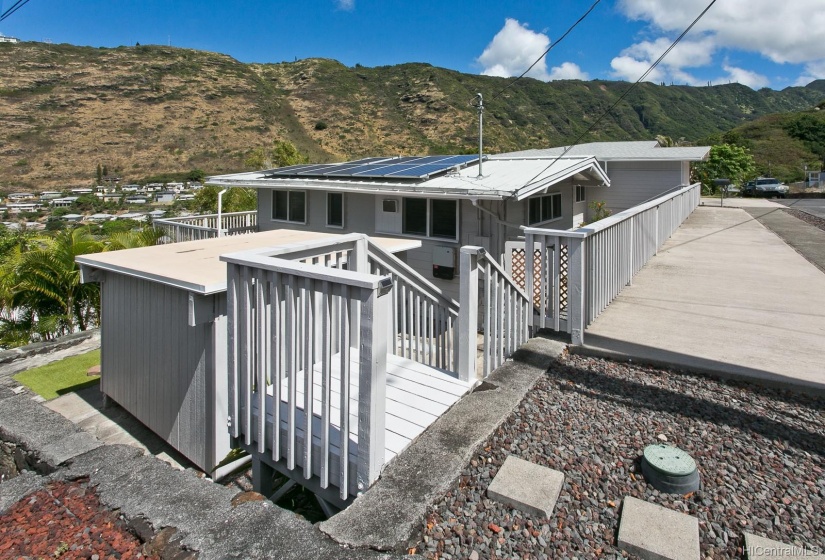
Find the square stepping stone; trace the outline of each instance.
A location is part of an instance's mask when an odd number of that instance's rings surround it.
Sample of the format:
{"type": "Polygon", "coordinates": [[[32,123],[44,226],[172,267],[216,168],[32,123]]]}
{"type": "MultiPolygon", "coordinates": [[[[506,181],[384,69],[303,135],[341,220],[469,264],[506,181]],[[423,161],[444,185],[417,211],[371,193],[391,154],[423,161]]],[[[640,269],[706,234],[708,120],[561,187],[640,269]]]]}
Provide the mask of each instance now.
{"type": "Polygon", "coordinates": [[[563,473],[552,469],[529,462],[514,456],[508,456],[487,490],[488,497],[515,509],[519,509],[530,514],[543,517],[550,517],[560,492],[564,479],[563,473]]]}
{"type": "Polygon", "coordinates": [[[772,540],[752,534],[744,532],[745,546],[745,551],[747,559],[768,558],[797,558],[816,559],[825,558],[816,547],[801,547],[772,540]]]}
{"type": "Polygon", "coordinates": [[[636,555],[645,560],[698,560],[700,556],[700,545],[698,520],[691,516],[654,504],[630,497],[624,497],[618,539],[618,545],[620,549],[636,555]]]}

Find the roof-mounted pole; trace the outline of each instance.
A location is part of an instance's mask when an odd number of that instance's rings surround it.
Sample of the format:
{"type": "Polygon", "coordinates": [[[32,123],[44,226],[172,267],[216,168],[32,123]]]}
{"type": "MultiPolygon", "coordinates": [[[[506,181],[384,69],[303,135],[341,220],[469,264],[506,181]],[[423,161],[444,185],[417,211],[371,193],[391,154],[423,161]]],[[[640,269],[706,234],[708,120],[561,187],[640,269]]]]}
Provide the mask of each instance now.
{"type": "Polygon", "coordinates": [[[482,176],[483,136],[483,100],[482,95],[479,91],[477,94],[478,105],[477,106],[478,111],[479,141],[478,171],[478,178],[481,178],[482,176]]]}

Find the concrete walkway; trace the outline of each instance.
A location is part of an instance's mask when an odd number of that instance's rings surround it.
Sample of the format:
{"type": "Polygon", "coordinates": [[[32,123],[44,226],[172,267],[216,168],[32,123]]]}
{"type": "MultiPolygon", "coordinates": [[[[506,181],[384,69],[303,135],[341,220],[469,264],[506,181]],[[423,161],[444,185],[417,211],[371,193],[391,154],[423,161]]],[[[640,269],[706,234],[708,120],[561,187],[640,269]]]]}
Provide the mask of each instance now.
{"type": "MultiPolygon", "coordinates": [[[[717,200],[698,208],[601,316],[585,332],[586,351],[598,354],[617,355],[699,371],[759,380],[766,383],[790,384],[825,391],[825,274],[744,210],[728,207],[734,205],[769,209],[782,207],[770,201],[755,199],[729,199],[721,209],[717,200]]],[[[806,233],[824,233],[814,227],[806,233]]],[[[782,212],[787,219],[797,220],[782,212]]]]}

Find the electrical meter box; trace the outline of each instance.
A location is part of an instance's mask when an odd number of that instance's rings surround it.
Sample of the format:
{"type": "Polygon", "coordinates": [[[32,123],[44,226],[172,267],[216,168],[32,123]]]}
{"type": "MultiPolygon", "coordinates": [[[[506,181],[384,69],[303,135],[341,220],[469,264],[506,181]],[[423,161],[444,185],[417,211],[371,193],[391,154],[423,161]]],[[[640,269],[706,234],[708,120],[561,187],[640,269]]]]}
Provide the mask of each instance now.
{"type": "Polygon", "coordinates": [[[450,280],[454,278],[455,274],[455,249],[451,247],[441,246],[435,246],[433,249],[433,277],[437,278],[450,280]]]}

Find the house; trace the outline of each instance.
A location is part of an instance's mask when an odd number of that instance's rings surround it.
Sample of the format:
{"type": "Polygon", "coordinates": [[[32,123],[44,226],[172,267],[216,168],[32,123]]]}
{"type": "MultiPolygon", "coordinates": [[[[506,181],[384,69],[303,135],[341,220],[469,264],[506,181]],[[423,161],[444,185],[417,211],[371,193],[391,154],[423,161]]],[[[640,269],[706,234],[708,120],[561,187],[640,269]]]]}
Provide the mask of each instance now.
{"type": "Polygon", "coordinates": [[[81,221],[84,217],[83,215],[79,214],[66,214],[62,216],[62,220],[63,219],[69,222],[76,222],[81,221]]]}
{"type": "Polygon", "coordinates": [[[56,198],[50,201],[50,205],[56,208],[61,207],[67,207],[71,206],[77,202],[78,197],[74,196],[75,197],[68,197],[56,198]]]}
{"type": "Polygon", "coordinates": [[[144,196],[136,195],[131,195],[133,196],[128,196],[124,198],[125,203],[130,204],[146,204],[148,199],[144,196]]]}
{"type": "Polygon", "coordinates": [[[131,213],[126,213],[116,216],[116,219],[129,219],[137,221],[146,221],[146,213],[130,212],[131,213]]]}
{"type": "Polygon", "coordinates": [[[195,199],[195,195],[191,193],[180,193],[182,194],[178,195],[178,199],[182,201],[190,200],[194,200],[195,199]]]}
{"type": "Polygon", "coordinates": [[[123,185],[121,188],[122,192],[137,192],[139,189],[140,185],[134,184],[130,184],[126,185],[123,185]]]}
{"type": "Polygon", "coordinates": [[[19,193],[12,193],[7,196],[9,201],[14,201],[18,202],[34,198],[34,195],[30,193],[23,193],[17,192],[19,193]]]}
{"type": "Polygon", "coordinates": [[[71,192],[76,195],[82,195],[91,194],[95,191],[91,188],[72,188],[71,192]]]}
{"type": "Polygon", "coordinates": [[[40,196],[40,201],[52,200],[60,198],[62,195],[62,193],[57,191],[44,191],[40,196]]]}
{"type": "Polygon", "coordinates": [[[107,213],[95,213],[88,218],[92,221],[98,222],[105,221],[109,221],[115,218],[115,216],[107,213]]]}
{"type": "Polygon", "coordinates": [[[285,227],[307,231],[376,234],[421,239],[421,248],[405,252],[406,263],[454,298],[458,297],[459,281],[455,274],[459,248],[463,245],[481,245],[501,262],[507,242],[523,239],[522,225],[568,229],[578,225],[576,219],[586,211],[587,190],[611,184],[593,156],[559,158],[502,155],[479,162],[478,156],[438,156],[364,159],[352,162],[320,165],[300,165],[270,170],[209,177],[208,183],[225,187],[250,187],[258,190],[258,230],[263,231],[285,227]]]}
{"type": "Polygon", "coordinates": [[[153,219],[156,219],[161,218],[166,214],[166,210],[161,210],[157,209],[159,210],[154,210],[148,213],[148,216],[153,219]]]}
{"type": "Polygon", "coordinates": [[[579,144],[570,149],[565,146],[555,148],[520,151],[493,157],[512,157],[516,156],[531,157],[591,156],[596,159],[610,180],[610,188],[600,187],[589,190],[587,194],[589,201],[604,201],[606,207],[614,213],[622,211],[657,197],[680,186],[690,185],[690,164],[707,158],[710,146],[686,147],[661,147],[657,141],[652,141],[598,142],[579,144]]]}
{"type": "Polygon", "coordinates": [[[8,211],[12,213],[31,212],[36,211],[43,206],[38,202],[18,202],[16,203],[8,203],[7,206],[8,211]]]}
{"type": "Polygon", "coordinates": [[[161,191],[156,193],[155,194],[155,198],[156,202],[161,203],[173,203],[177,195],[175,191],[161,191]]]}

